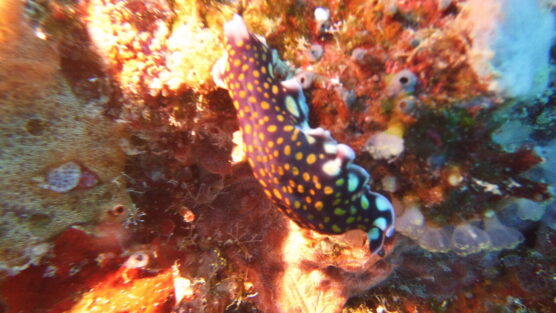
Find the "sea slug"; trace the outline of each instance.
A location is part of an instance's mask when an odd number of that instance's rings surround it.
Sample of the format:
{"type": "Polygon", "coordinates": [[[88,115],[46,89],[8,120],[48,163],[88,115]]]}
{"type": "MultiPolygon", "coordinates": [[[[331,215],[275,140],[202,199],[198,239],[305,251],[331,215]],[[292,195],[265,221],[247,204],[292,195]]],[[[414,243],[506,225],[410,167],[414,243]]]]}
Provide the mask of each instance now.
{"type": "Polygon", "coordinates": [[[391,203],[383,196],[371,191],[368,185],[370,176],[363,168],[352,163],[356,155],[349,146],[337,143],[326,130],[319,128],[310,128],[308,124],[308,108],[300,84],[294,79],[280,81],[274,75],[271,51],[263,41],[249,32],[244,21],[238,14],[223,26],[226,40],[226,55],[217,62],[213,70],[213,76],[217,85],[228,89],[237,113],[247,152],[247,157],[255,177],[263,187],[266,194],[284,213],[299,225],[326,234],[339,234],[352,229],[360,229],[367,232],[371,253],[380,251],[386,237],[391,237],[394,232],[394,212],[391,203]]]}

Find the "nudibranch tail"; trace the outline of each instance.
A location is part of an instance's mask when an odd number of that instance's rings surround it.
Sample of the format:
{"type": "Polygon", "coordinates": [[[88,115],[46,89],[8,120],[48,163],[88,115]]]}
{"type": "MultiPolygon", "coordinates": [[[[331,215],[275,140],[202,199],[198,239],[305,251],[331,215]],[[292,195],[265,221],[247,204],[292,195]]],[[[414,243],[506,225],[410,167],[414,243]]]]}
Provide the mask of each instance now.
{"type": "Polygon", "coordinates": [[[257,37],[249,32],[243,20],[238,14],[223,27],[226,38],[226,56],[217,62],[213,71],[215,83],[228,89],[236,109],[246,148],[246,154],[255,176],[270,199],[289,217],[301,226],[326,234],[339,234],[352,229],[361,229],[367,233],[371,251],[376,252],[380,250],[386,237],[392,236],[394,228],[394,213],[391,203],[383,196],[371,191],[368,184],[370,176],[363,168],[352,163],[356,155],[349,146],[337,143],[326,130],[321,128],[311,129],[308,124],[309,111],[300,85],[295,79],[280,81],[274,76],[272,54],[268,46],[257,37]]]}

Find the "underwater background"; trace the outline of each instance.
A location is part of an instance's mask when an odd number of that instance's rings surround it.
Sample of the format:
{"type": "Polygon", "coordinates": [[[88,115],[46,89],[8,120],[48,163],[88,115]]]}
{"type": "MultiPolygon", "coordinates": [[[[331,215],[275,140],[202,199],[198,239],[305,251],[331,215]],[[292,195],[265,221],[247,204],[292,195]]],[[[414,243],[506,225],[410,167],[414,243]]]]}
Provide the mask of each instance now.
{"type": "Polygon", "coordinates": [[[243,0],[0,0],[0,312],[347,312],[556,312],[556,70],[556,2],[552,0],[243,0]],[[328,187],[327,177],[348,173],[328,187]],[[278,130],[270,121],[291,123],[278,130]],[[247,35],[254,47],[241,47],[247,35]],[[262,125],[252,137],[250,125],[262,125]],[[290,172],[292,180],[279,179],[290,172]],[[335,157],[326,162],[325,152],[335,157]]]}

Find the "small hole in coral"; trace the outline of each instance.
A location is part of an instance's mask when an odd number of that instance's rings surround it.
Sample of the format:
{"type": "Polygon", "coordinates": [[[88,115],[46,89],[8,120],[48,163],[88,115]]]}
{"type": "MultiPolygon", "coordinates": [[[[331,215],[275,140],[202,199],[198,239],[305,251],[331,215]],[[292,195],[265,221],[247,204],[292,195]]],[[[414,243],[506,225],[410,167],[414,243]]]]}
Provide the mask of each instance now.
{"type": "Polygon", "coordinates": [[[125,213],[126,210],[124,206],[122,205],[117,205],[110,211],[110,215],[111,214],[115,216],[119,216],[125,213]]]}
{"type": "Polygon", "coordinates": [[[36,227],[43,227],[48,225],[51,221],[51,217],[45,214],[39,213],[35,214],[33,214],[33,215],[29,217],[28,221],[31,226],[36,227]]]}
{"type": "Polygon", "coordinates": [[[26,123],[26,127],[25,127],[28,133],[32,135],[37,136],[41,135],[47,126],[47,122],[44,121],[40,119],[31,119],[26,123]]]}
{"type": "Polygon", "coordinates": [[[399,78],[399,82],[404,85],[408,83],[409,82],[409,78],[408,78],[404,76],[403,76],[399,78]]]}

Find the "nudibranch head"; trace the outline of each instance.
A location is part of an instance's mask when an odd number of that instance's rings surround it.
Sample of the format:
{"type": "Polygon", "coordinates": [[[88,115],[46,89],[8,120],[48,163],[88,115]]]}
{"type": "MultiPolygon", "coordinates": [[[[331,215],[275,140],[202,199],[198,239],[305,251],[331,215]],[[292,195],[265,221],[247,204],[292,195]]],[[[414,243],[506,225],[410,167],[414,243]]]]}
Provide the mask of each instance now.
{"type": "Polygon", "coordinates": [[[271,51],[263,41],[249,32],[243,20],[238,14],[224,26],[227,55],[216,63],[213,74],[217,84],[228,89],[238,113],[238,117],[246,148],[246,154],[255,176],[268,196],[284,213],[301,226],[321,233],[340,234],[352,229],[361,229],[367,233],[372,253],[380,250],[386,237],[393,236],[394,214],[391,203],[383,196],[371,191],[368,185],[370,176],[362,167],[352,164],[356,154],[349,146],[337,143],[326,130],[319,128],[313,129],[308,126],[308,109],[300,84],[294,79],[279,81],[274,75],[271,51]]]}

